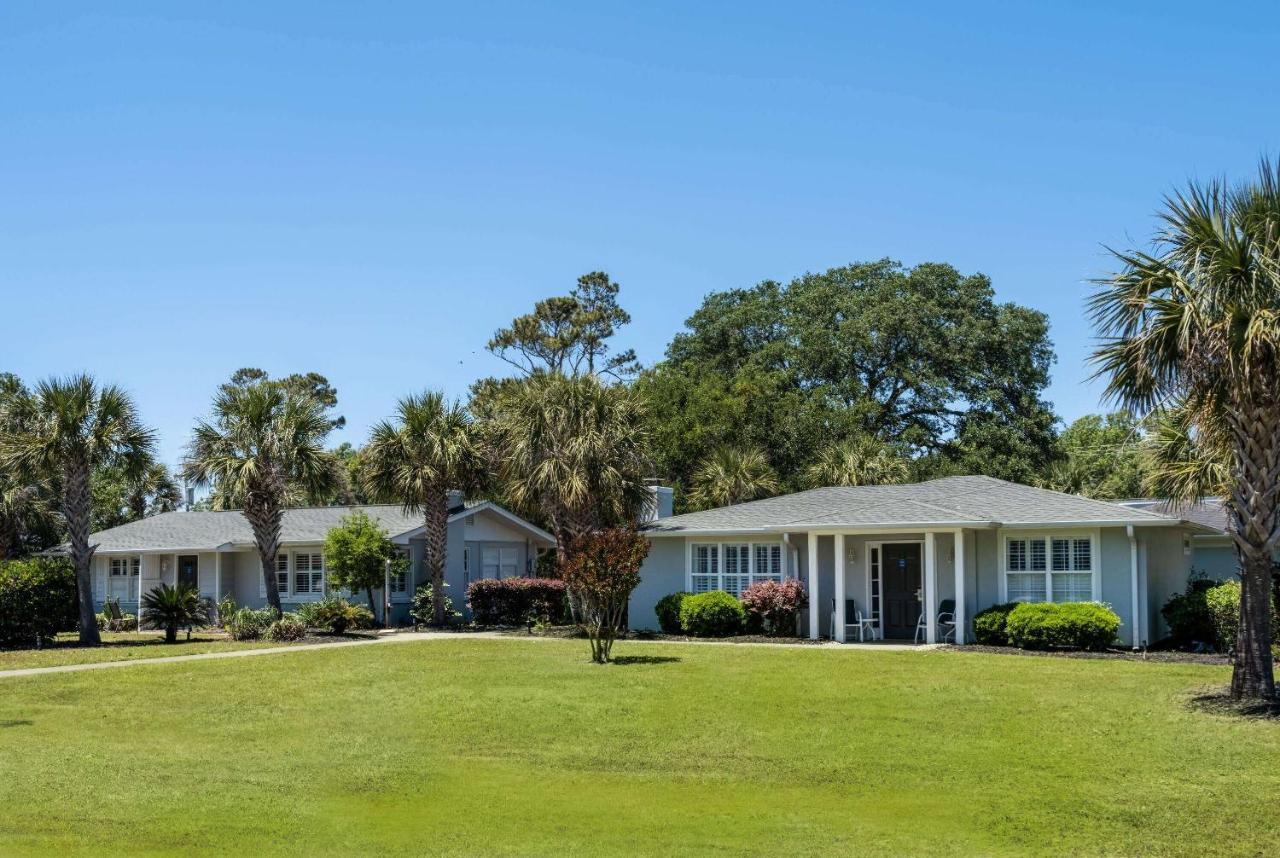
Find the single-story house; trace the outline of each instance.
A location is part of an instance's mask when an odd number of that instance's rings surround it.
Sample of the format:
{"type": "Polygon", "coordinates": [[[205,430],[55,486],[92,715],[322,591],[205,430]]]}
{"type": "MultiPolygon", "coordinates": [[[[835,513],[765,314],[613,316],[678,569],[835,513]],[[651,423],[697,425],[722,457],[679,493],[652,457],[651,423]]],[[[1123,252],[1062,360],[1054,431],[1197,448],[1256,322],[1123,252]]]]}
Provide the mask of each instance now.
{"type": "MultiPolygon", "coordinates": [[[[250,525],[240,511],[180,511],[160,514],[91,534],[90,545],[96,547],[91,568],[95,603],[99,609],[107,598],[118,599],[124,611],[136,612],[139,596],[162,583],[186,582],[198,587],[202,595],[217,601],[230,595],[239,606],[261,607],[266,604],[265,582],[250,525]]],[[[389,593],[374,591],[378,606],[391,603],[390,622],[406,622],[412,592],[429,577],[424,567],[424,523],[421,515],[406,515],[399,505],[367,505],[348,507],[319,507],[288,509],[284,513],[276,573],[283,608],[321,599],[330,592],[323,551],[325,536],[345,516],[358,509],[375,519],[410,559],[408,572],[389,581],[389,593]]],[[[456,493],[451,499],[448,532],[446,582],[456,610],[465,611],[466,585],[479,578],[502,578],[532,574],[537,555],[554,547],[552,535],[491,501],[468,501],[456,493]]],[[[366,594],[343,594],[364,605],[366,594]]]]}
{"type": "Polygon", "coordinates": [[[797,578],[806,583],[810,599],[802,633],[842,641],[857,630],[847,605],[876,622],[885,638],[915,640],[918,625],[923,640],[937,642],[939,605],[945,600],[955,601],[956,642],[971,640],[972,617],[987,606],[1010,601],[1096,601],[1106,603],[1122,618],[1121,641],[1137,646],[1156,641],[1167,633],[1159,610],[1168,596],[1183,589],[1193,567],[1193,537],[1217,535],[1211,527],[1178,515],[1064,494],[981,476],[955,476],[915,484],[822,488],[715,509],[660,518],[641,526],[652,545],[628,608],[632,628],[657,629],[655,603],[670,592],[724,590],[737,595],[755,581],[797,578]]]}
{"type": "MultiPolygon", "coordinates": [[[[1178,505],[1162,499],[1137,499],[1118,501],[1122,505],[1167,515],[1185,518],[1208,530],[1198,530],[1192,537],[1192,569],[1195,574],[1214,580],[1226,580],[1239,575],[1239,560],[1234,542],[1228,534],[1228,515],[1221,498],[1206,497],[1192,504],[1178,505]]],[[[1280,549],[1275,556],[1280,560],[1280,549]]]]}

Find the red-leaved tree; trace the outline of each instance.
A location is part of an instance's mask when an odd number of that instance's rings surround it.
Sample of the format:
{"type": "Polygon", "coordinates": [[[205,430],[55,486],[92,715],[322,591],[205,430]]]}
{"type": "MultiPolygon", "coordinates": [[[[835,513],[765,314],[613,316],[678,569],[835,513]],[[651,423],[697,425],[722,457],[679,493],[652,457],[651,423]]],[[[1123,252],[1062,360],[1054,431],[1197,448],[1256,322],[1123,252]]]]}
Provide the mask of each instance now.
{"type": "Polygon", "coordinates": [[[782,582],[762,581],[752,585],[742,593],[741,600],[748,614],[757,619],[769,635],[794,635],[799,611],[807,607],[807,592],[798,579],[790,579],[782,582]]]}
{"type": "Polygon", "coordinates": [[[602,664],[610,661],[612,645],[622,626],[629,597],[640,582],[640,567],[649,550],[648,540],[634,530],[626,528],[611,528],[585,534],[572,540],[561,566],[562,577],[578,608],[577,621],[590,640],[593,662],[602,664]]]}

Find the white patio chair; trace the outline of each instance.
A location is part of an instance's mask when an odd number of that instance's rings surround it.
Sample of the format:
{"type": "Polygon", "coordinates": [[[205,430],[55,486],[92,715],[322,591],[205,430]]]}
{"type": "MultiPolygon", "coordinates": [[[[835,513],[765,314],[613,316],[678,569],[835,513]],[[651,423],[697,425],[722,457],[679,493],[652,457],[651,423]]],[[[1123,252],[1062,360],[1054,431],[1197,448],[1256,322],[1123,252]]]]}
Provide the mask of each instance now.
{"type": "MultiPolygon", "coordinates": [[[[956,629],[955,616],[955,601],[951,599],[946,599],[941,602],[936,622],[939,640],[942,644],[948,642],[948,638],[954,642],[956,629]]],[[[923,611],[919,616],[914,639],[918,645],[921,641],[922,635],[927,640],[927,614],[923,611]]]]}
{"type": "MultiPolygon", "coordinates": [[[[878,619],[865,617],[854,599],[846,599],[845,626],[846,640],[851,629],[856,631],[859,642],[865,642],[868,635],[872,641],[882,638],[878,619]]],[[[832,604],[831,626],[834,630],[836,624],[836,603],[833,597],[832,604]]]]}

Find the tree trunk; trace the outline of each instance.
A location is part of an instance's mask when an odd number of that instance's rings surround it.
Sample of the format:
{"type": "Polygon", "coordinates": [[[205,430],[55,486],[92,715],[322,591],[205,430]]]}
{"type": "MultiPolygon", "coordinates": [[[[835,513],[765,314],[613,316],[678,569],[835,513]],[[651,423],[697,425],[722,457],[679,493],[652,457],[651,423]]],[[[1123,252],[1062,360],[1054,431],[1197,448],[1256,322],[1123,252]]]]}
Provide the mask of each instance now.
{"type": "Polygon", "coordinates": [[[444,592],[448,529],[448,488],[435,491],[426,503],[424,527],[426,563],[431,582],[433,611],[432,625],[443,626],[446,620],[444,592]]]}
{"type": "Polygon", "coordinates": [[[100,645],[101,641],[93,603],[91,564],[93,550],[89,545],[90,522],[92,503],[90,483],[90,469],[88,461],[77,461],[69,464],[64,473],[64,489],[63,508],[69,535],[71,559],[75,570],[79,608],[79,641],[81,645],[100,645]]]}
{"type": "Polygon", "coordinates": [[[177,641],[177,634],[178,628],[174,625],[167,625],[165,631],[165,640],[167,644],[175,644],[177,641]]]}
{"type": "Polygon", "coordinates": [[[276,558],[279,548],[283,514],[281,495],[269,491],[251,492],[245,503],[244,515],[252,528],[261,563],[268,606],[279,616],[282,612],[281,601],[276,579],[276,558]]]}
{"type": "Polygon", "coordinates": [[[1232,698],[1275,697],[1273,661],[1271,655],[1270,603],[1272,566],[1271,557],[1280,535],[1280,402],[1268,395],[1258,377],[1247,402],[1227,411],[1233,442],[1233,484],[1228,508],[1232,535],[1239,552],[1242,576],[1240,618],[1231,688],[1232,698]]]}

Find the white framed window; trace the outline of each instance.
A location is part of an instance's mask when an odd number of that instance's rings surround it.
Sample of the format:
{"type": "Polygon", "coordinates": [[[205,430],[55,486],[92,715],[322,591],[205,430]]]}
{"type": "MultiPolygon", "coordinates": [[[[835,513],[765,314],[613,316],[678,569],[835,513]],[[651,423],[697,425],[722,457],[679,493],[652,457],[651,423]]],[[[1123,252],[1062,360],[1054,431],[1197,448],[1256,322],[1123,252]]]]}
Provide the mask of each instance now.
{"type": "Polygon", "coordinates": [[[497,544],[482,544],[481,549],[481,578],[503,578],[514,577],[519,574],[519,552],[516,547],[497,544]]]}
{"type": "Polygon", "coordinates": [[[276,555],[276,577],[278,593],[283,594],[288,594],[289,590],[289,575],[290,567],[288,553],[281,553],[276,555]]]}
{"type": "Polygon", "coordinates": [[[738,596],[752,584],[766,580],[781,582],[785,576],[785,556],[781,543],[718,542],[714,543],[692,543],[688,550],[688,589],[695,593],[722,590],[738,596]]]}
{"type": "Polygon", "coordinates": [[[108,597],[120,601],[134,601],[137,597],[137,593],[140,577],[140,556],[131,557],[111,557],[109,561],[109,569],[107,591],[108,597]]]}
{"type": "Polygon", "coordinates": [[[401,563],[399,568],[390,575],[389,584],[389,592],[394,597],[402,597],[407,596],[408,590],[409,566],[408,562],[410,558],[409,551],[400,550],[401,563]]]}
{"type": "Polygon", "coordinates": [[[132,557],[114,557],[110,558],[110,576],[115,577],[136,577],[140,575],[140,557],[136,556],[132,557]]]}
{"type": "Polygon", "coordinates": [[[295,553],[293,557],[294,574],[293,578],[295,594],[322,594],[324,589],[324,576],[323,555],[319,553],[295,553]]]}
{"type": "Polygon", "coordinates": [[[1006,601],[1053,602],[1091,601],[1098,599],[1098,570],[1095,562],[1098,533],[1080,533],[1048,534],[1005,534],[1004,539],[1004,566],[1003,575],[1006,601]]]}

